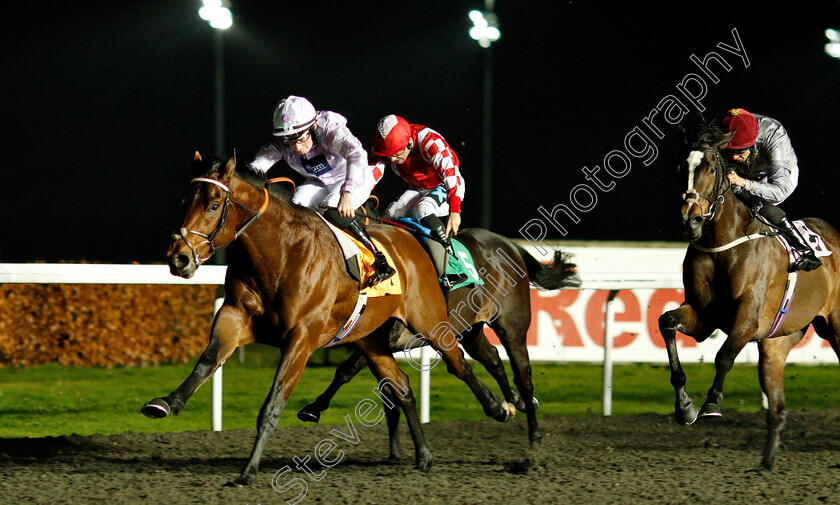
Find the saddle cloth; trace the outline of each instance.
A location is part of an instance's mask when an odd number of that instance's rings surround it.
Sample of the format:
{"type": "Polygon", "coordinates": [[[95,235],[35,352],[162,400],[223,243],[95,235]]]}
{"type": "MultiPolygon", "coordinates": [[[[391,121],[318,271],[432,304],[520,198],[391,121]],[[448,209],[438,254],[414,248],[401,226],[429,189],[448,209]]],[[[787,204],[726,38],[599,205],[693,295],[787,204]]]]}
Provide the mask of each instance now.
{"type": "MultiPolygon", "coordinates": [[[[456,255],[448,255],[447,263],[444,267],[444,275],[457,277],[461,275],[465,276],[463,280],[449,288],[450,292],[461,287],[472,285],[479,286],[484,285],[484,281],[480,277],[479,272],[476,271],[471,253],[461,242],[454,238],[450,238],[450,242],[456,255]]],[[[407,226],[409,231],[424,245],[428,240],[433,240],[430,236],[431,230],[413,219],[405,217],[395,219],[397,222],[407,226]]]]}
{"type": "MultiPolygon", "coordinates": [[[[792,221],[792,223],[800,233],[817,257],[822,257],[830,255],[832,251],[828,249],[820,235],[812,230],[801,220],[792,221]]],[[[788,253],[790,264],[794,263],[798,258],[798,254],[780,234],[774,237],[784,246],[788,253]]]]}
{"type": "Polygon", "coordinates": [[[457,289],[464,286],[472,285],[479,286],[484,285],[484,281],[480,278],[479,274],[476,270],[471,253],[462,243],[454,238],[450,238],[450,242],[456,255],[449,256],[445,271],[445,275],[464,275],[465,277],[463,281],[452,286],[449,291],[457,289]]]}
{"type": "MultiPolygon", "coordinates": [[[[375,273],[373,253],[351,236],[328,221],[319,213],[318,213],[333,233],[343,253],[345,261],[348,265],[348,270],[352,270],[351,263],[358,270],[361,286],[367,286],[359,291],[367,294],[368,298],[389,295],[402,294],[401,282],[398,273],[387,279],[370,287],[370,280],[375,273]]],[[[389,253],[380,242],[374,239],[374,243],[385,255],[390,265],[395,265],[389,253]]],[[[351,276],[356,273],[352,272],[351,276]]]]}

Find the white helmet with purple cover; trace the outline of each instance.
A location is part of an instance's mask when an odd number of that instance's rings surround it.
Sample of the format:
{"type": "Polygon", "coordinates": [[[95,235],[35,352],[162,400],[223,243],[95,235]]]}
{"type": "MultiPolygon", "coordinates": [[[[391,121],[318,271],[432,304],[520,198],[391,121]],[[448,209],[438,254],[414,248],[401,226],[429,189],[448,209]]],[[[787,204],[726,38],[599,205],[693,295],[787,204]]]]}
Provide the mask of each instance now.
{"type": "Polygon", "coordinates": [[[273,135],[280,137],[284,140],[293,140],[301,135],[305,132],[315,123],[316,117],[316,111],[314,107],[307,99],[292,95],[278,102],[275,109],[273,118],[274,130],[273,135]]]}

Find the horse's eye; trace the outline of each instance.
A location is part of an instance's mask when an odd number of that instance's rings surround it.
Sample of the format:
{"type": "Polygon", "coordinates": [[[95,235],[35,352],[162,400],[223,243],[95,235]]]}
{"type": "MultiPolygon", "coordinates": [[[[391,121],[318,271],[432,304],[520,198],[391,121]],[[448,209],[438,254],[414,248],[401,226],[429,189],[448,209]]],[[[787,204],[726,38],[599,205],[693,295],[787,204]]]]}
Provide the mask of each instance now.
{"type": "Polygon", "coordinates": [[[212,212],[214,212],[218,210],[220,206],[218,202],[214,202],[210,205],[209,210],[212,212]]]}

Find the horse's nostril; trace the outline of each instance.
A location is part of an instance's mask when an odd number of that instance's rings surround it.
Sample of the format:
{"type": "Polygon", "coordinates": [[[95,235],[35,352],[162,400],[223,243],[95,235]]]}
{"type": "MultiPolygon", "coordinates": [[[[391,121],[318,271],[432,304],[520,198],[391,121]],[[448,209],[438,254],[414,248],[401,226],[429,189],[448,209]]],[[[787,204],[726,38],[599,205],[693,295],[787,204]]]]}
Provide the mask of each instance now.
{"type": "Polygon", "coordinates": [[[182,254],[176,254],[171,257],[170,260],[171,265],[177,268],[182,268],[188,264],[189,260],[187,256],[182,254]]]}

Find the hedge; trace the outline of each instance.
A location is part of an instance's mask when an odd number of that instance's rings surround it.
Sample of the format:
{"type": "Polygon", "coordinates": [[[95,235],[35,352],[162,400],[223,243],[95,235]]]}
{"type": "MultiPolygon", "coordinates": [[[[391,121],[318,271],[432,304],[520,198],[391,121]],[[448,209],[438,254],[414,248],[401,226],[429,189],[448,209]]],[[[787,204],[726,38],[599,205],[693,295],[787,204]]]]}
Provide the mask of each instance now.
{"type": "Polygon", "coordinates": [[[8,284],[0,286],[0,366],[24,366],[47,363],[81,366],[145,365],[166,362],[185,362],[193,359],[206,347],[213,314],[213,305],[217,287],[205,285],[111,285],[89,284],[8,284]]]}

